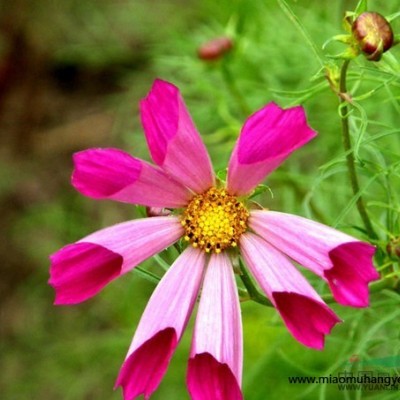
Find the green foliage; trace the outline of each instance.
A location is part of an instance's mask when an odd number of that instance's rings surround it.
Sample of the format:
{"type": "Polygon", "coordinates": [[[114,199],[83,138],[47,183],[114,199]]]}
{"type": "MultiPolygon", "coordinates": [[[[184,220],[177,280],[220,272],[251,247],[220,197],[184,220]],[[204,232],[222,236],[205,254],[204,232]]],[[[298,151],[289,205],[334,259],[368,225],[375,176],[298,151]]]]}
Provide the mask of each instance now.
{"type": "MultiPolygon", "coordinates": [[[[330,37],[342,33],[341,22],[349,2],[246,0],[204,0],[185,10],[185,2],[159,2],[151,9],[147,1],[97,2],[87,1],[37,2],[32,30],[54,54],[55,62],[81,62],[85,65],[105,65],[116,59],[121,60],[125,72],[119,76],[119,84],[128,90],[107,97],[107,105],[118,113],[114,136],[138,157],[148,157],[132,103],[147,91],[156,75],[174,82],[180,89],[211,154],[215,168],[223,178],[229,156],[246,116],[271,100],[285,107],[301,104],[305,107],[310,124],[319,134],[315,140],[297,152],[267,179],[267,185],[255,193],[257,202],[268,208],[305,216],[336,227],[364,240],[369,240],[356,207],[357,200],[361,195],[378,238],[374,243],[379,247],[377,267],[385,276],[398,278],[400,261],[388,255],[385,249],[390,240],[400,237],[400,133],[399,122],[400,76],[399,49],[395,47],[376,64],[359,57],[351,63],[348,75],[349,124],[360,187],[359,193],[352,193],[342,143],[337,83],[341,62],[330,58],[342,45],[330,43],[323,50],[323,45],[330,37]],[[232,37],[234,49],[219,61],[207,62],[196,57],[197,48],[206,41],[222,35],[232,37]],[[138,39],[145,49],[138,55],[129,47],[132,40],[138,39]],[[137,56],[138,64],[124,63],[137,56]],[[148,64],[145,69],[141,63],[144,58],[148,64]]],[[[0,391],[6,400],[33,399],[119,399],[121,395],[110,391],[135,327],[156,281],[176,257],[176,249],[172,248],[142,265],[141,269],[114,283],[88,304],[69,308],[53,308],[51,289],[46,286],[48,253],[97,229],[140,214],[128,206],[92,203],[64,189],[57,199],[34,205],[18,219],[10,233],[39,270],[21,285],[15,295],[21,308],[15,311],[18,321],[11,322],[2,345],[0,391]]],[[[310,399],[396,399],[399,392],[340,392],[335,385],[288,385],[287,376],[329,376],[349,367],[349,358],[356,353],[362,360],[399,354],[399,293],[386,289],[373,294],[370,308],[361,310],[332,306],[344,321],[328,338],[323,353],[306,349],[292,338],[273,309],[250,302],[242,304],[245,346],[244,391],[246,400],[293,398],[310,399]]],[[[191,327],[186,333],[164,381],[152,399],[188,399],[184,382],[191,337],[191,327]]],[[[397,12],[394,2],[370,0],[368,6],[385,15],[397,12]]],[[[310,274],[310,280],[321,294],[329,293],[327,287],[310,274]]],[[[353,1],[350,6],[363,11],[366,1],[353,1]]],[[[394,32],[400,32],[399,23],[394,20],[394,32]]],[[[8,186],[2,181],[1,189],[6,191],[8,186]]]]}

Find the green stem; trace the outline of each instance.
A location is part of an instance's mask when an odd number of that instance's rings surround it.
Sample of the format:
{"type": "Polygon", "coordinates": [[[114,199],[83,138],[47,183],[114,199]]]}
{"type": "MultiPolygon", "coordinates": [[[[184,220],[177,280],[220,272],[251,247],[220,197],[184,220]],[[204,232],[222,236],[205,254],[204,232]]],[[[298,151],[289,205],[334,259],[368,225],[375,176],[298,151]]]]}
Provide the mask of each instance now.
{"type": "Polygon", "coordinates": [[[294,25],[299,31],[305,40],[305,41],[310,47],[321,66],[321,68],[324,64],[323,58],[320,53],[320,49],[318,47],[314,42],[302,23],[285,0],[278,0],[279,5],[286,15],[294,25]]]}
{"type": "Polygon", "coordinates": [[[244,115],[246,117],[251,114],[251,110],[242,94],[236,85],[236,82],[234,78],[226,61],[221,63],[221,69],[223,77],[228,88],[231,94],[235,99],[241,111],[244,115]]]}
{"type": "Polygon", "coordinates": [[[347,72],[350,60],[345,60],[341,68],[340,83],[340,91],[339,95],[341,106],[340,111],[342,126],[342,135],[343,145],[346,155],[347,167],[353,194],[358,197],[356,203],[357,208],[366,230],[370,238],[374,239],[378,238],[374,230],[365,207],[363,199],[360,193],[360,188],[356,171],[355,160],[351,144],[349,124],[349,111],[346,98],[347,91],[346,80],[347,72]]]}
{"type": "MultiPolygon", "coordinates": [[[[272,304],[265,296],[261,294],[255,286],[251,278],[241,260],[239,258],[239,262],[241,274],[240,277],[247,290],[247,295],[250,299],[261,304],[268,306],[272,306],[272,304]]],[[[239,291],[241,295],[241,297],[243,296],[243,291],[239,291]]],[[[245,297],[246,293],[244,293],[245,297]]]]}
{"type": "Polygon", "coordinates": [[[140,267],[136,267],[134,271],[140,275],[144,278],[148,280],[157,285],[160,281],[161,278],[151,272],[148,271],[140,267]]]}

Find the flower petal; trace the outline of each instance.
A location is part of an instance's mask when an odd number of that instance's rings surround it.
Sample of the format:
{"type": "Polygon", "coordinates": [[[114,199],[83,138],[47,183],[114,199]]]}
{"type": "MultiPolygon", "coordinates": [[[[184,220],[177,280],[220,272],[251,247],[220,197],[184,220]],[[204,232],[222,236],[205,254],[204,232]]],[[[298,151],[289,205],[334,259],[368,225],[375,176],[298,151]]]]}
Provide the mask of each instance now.
{"type": "Polygon", "coordinates": [[[243,234],[240,242],[242,254],[247,265],[260,286],[280,313],[288,329],[297,340],[306,346],[318,349],[322,349],[324,345],[324,335],[328,334],[336,323],[340,321],[331,309],[325,304],[317,293],[307,281],[285,256],[261,238],[251,233],[243,234]]]}
{"type": "Polygon", "coordinates": [[[169,269],[158,285],[150,299],[140,321],[125,361],[122,366],[115,386],[122,386],[125,400],[131,400],[142,394],[147,400],[158,386],[167,369],[169,362],[186,326],[198,295],[205,264],[205,253],[191,247],[188,247],[169,269]]]}
{"type": "Polygon", "coordinates": [[[269,103],[267,106],[250,116],[245,123],[231,157],[228,168],[227,187],[232,194],[243,195],[252,191],[271,172],[275,169],[294,151],[316,136],[316,132],[308,126],[303,108],[299,106],[287,109],[282,109],[274,103],[269,103]]]}
{"type": "Polygon", "coordinates": [[[297,262],[322,277],[328,282],[334,296],[338,303],[355,307],[366,307],[369,303],[368,283],[380,278],[373,265],[372,261],[375,250],[374,246],[360,241],[339,231],[319,223],[297,216],[278,212],[257,210],[251,212],[249,225],[256,233],[297,262]]]}
{"type": "Polygon", "coordinates": [[[214,176],[210,159],[206,149],[187,110],[178,88],[167,82],[160,80],[156,80],[146,98],[140,102],[141,117],[148,145],[153,161],[181,183],[198,193],[203,192],[214,184],[214,176]]]}
{"type": "Polygon", "coordinates": [[[75,166],[72,178],[72,184],[78,191],[87,196],[97,199],[111,199],[123,202],[138,204],[155,207],[167,207],[178,208],[187,204],[191,196],[188,190],[161,170],[120,150],[108,148],[109,149],[91,149],[75,153],[73,157],[75,166]]]}
{"type": "Polygon", "coordinates": [[[240,309],[236,285],[232,266],[226,254],[212,254],[207,268],[197,315],[189,363],[187,379],[188,387],[192,400],[241,400],[243,397],[240,389],[243,357],[242,350],[242,329],[240,309]]]}
{"type": "Polygon", "coordinates": [[[75,304],[83,301],[97,294],[104,286],[117,277],[128,272],[141,262],[168,247],[181,237],[183,230],[178,218],[170,216],[166,217],[157,217],[126,222],[109,227],[94,233],[73,244],[67,245],[51,256],[50,278],[49,283],[54,287],[56,294],[55,304],[75,304]]]}

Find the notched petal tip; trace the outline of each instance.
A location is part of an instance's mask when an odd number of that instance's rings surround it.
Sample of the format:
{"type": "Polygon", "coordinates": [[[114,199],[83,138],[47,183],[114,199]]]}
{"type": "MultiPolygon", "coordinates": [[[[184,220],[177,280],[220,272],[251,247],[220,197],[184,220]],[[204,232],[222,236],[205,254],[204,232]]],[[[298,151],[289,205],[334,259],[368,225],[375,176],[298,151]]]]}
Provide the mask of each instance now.
{"type": "Polygon", "coordinates": [[[141,395],[146,399],[150,398],[151,394],[156,390],[166,372],[169,363],[177,344],[177,336],[174,328],[166,328],[155,335],[144,343],[131,354],[127,357],[122,366],[113,390],[122,387],[124,400],[132,400],[141,395]]]}
{"type": "Polygon", "coordinates": [[[369,306],[369,294],[368,283],[379,279],[379,274],[373,266],[373,258],[376,248],[368,243],[356,241],[342,244],[338,246],[328,253],[333,265],[331,269],[325,271],[325,275],[336,301],[342,305],[356,307],[365,307],[369,306]]]}
{"type": "Polygon", "coordinates": [[[111,251],[99,245],[81,242],[65,246],[57,252],[51,255],[50,278],[48,282],[54,289],[56,294],[54,305],[67,305],[76,304],[86,300],[96,294],[111,281],[120,275],[123,261],[122,256],[111,251]]]}
{"type": "Polygon", "coordinates": [[[286,157],[298,148],[306,143],[317,135],[316,131],[312,130],[307,124],[305,111],[302,106],[296,106],[291,108],[283,109],[273,102],[269,104],[251,116],[246,122],[242,130],[239,140],[238,159],[240,164],[251,164],[264,161],[268,159],[279,159],[283,161],[282,157],[286,157]]]}
{"type": "Polygon", "coordinates": [[[315,137],[317,133],[308,126],[304,109],[300,106],[283,109],[274,103],[270,103],[252,115],[246,120],[230,160],[228,170],[228,187],[232,193],[240,195],[247,194],[266,178],[265,177],[278,167],[289,155],[315,137]]]}
{"type": "Polygon", "coordinates": [[[190,359],[189,362],[187,377],[187,384],[192,400],[203,400],[207,399],[220,400],[243,400],[243,396],[238,382],[235,376],[227,364],[223,364],[219,362],[209,353],[201,353],[190,359]]]}
{"type": "Polygon", "coordinates": [[[325,304],[303,295],[297,293],[283,292],[274,292],[273,297],[276,306],[289,330],[296,339],[305,346],[319,350],[324,348],[325,335],[329,334],[335,325],[341,321],[339,317],[325,304]]]}

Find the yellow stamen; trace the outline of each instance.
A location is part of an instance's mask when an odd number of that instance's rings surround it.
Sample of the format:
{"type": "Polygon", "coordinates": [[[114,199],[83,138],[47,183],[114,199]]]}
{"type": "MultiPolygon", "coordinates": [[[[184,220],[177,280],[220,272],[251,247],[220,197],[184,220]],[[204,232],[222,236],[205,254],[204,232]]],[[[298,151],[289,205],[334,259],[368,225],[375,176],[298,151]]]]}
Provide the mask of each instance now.
{"type": "Polygon", "coordinates": [[[205,192],[196,196],[191,200],[182,217],[181,223],[185,230],[185,240],[190,242],[193,247],[197,247],[208,253],[212,252],[219,253],[229,247],[236,247],[241,234],[246,232],[249,213],[243,204],[234,196],[227,193],[225,189],[219,189],[212,187],[205,192]]]}

